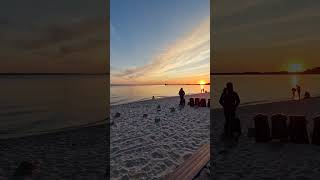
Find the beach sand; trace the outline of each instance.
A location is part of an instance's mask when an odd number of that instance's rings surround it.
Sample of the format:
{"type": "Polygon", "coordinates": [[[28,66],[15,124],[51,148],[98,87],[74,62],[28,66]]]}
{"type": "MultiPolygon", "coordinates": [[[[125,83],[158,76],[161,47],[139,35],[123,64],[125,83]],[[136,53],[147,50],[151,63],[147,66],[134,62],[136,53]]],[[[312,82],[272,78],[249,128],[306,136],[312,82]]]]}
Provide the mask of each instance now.
{"type": "Polygon", "coordinates": [[[35,160],[40,161],[40,167],[38,177],[40,179],[52,180],[59,179],[93,179],[106,179],[105,175],[107,166],[107,129],[106,125],[100,125],[88,127],[78,128],[71,130],[52,133],[48,134],[34,135],[25,137],[6,139],[0,139],[0,177],[10,178],[19,164],[19,163],[25,160],[35,160]]]}
{"type": "MultiPolygon", "coordinates": [[[[157,99],[112,106],[111,109],[111,123],[115,123],[111,127],[111,179],[163,179],[167,174],[171,172],[194,152],[204,143],[209,143],[210,126],[209,121],[210,108],[205,107],[192,108],[186,105],[183,109],[179,110],[179,97],[169,97],[167,98],[157,99]],[[117,112],[120,112],[120,117],[114,117],[117,112]],[[171,107],[175,107],[175,111],[171,112],[171,107]],[[160,110],[158,111],[157,105],[160,105],[160,110]],[[159,122],[155,122],[155,119],[159,119],[159,122]],[[147,113],[147,117],[142,116],[147,113]]],[[[209,93],[185,96],[187,104],[189,97],[198,97],[209,98],[209,93]]]]}
{"type": "Polygon", "coordinates": [[[247,137],[247,133],[248,127],[253,127],[253,117],[257,114],[262,113],[269,116],[278,113],[283,113],[287,115],[305,115],[308,122],[307,126],[309,135],[313,130],[313,117],[320,113],[320,97],[313,98],[299,101],[286,101],[263,104],[245,106],[239,107],[237,114],[241,119],[243,135],[241,137],[237,146],[232,148],[225,148],[223,143],[220,139],[220,136],[223,131],[224,117],[221,109],[212,109],[211,117],[213,124],[213,138],[214,166],[213,170],[215,178],[224,180],[233,179],[315,179],[319,179],[320,175],[320,160],[319,156],[320,152],[320,146],[309,144],[298,144],[274,142],[262,143],[255,143],[254,139],[247,137]]]}

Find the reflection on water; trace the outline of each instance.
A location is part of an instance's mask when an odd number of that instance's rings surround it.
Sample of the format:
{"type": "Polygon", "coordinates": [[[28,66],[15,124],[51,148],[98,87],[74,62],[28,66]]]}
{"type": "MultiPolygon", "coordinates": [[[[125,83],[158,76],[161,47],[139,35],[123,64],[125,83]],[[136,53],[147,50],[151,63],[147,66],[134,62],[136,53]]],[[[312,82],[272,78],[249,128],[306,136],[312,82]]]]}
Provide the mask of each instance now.
{"type": "Polygon", "coordinates": [[[299,84],[299,77],[296,75],[292,75],[290,79],[291,79],[291,86],[295,88],[297,84],[298,86],[299,84]]]}
{"type": "Polygon", "coordinates": [[[80,126],[100,122],[106,117],[107,103],[106,83],[108,78],[104,76],[1,76],[0,81],[1,85],[0,94],[0,138],[18,134],[22,135],[30,133],[35,133],[44,132],[69,127],[80,126]]]}
{"type": "Polygon", "coordinates": [[[159,98],[171,96],[178,96],[178,91],[182,88],[183,88],[187,96],[189,94],[194,94],[201,93],[201,89],[203,89],[208,92],[210,91],[210,86],[208,85],[134,85],[136,86],[130,85],[132,86],[111,86],[110,98],[111,104],[111,105],[120,104],[137,101],[142,100],[146,100],[151,99],[153,95],[154,97],[159,98]]]}
{"type": "Polygon", "coordinates": [[[204,93],[205,91],[204,84],[203,86],[201,83],[200,88],[201,93],[204,93]]]}
{"type": "Polygon", "coordinates": [[[218,99],[220,96],[226,83],[230,81],[233,82],[235,90],[237,91],[241,99],[241,103],[244,104],[255,102],[264,102],[284,100],[288,100],[292,98],[292,93],[291,89],[298,84],[301,88],[301,95],[303,95],[306,91],[310,92],[311,96],[320,96],[320,75],[223,75],[221,76],[211,76],[212,81],[213,93],[214,97],[213,106],[218,108],[222,108],[218,103],[218,99]]]}

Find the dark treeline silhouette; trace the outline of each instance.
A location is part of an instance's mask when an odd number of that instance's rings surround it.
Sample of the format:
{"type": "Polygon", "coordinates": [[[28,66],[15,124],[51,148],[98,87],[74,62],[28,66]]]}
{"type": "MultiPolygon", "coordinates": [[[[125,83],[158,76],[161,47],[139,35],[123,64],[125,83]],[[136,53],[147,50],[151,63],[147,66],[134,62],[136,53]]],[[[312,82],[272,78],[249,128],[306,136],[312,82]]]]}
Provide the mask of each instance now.
{"type": "Polygon", "coordinates": [[[0,73],[0,75],[8,76],[11,75],[15,75],[13,76],[20,75],[108,75],[111,73],[0,73]]]}
{"type": "Polygon", "coordinates": [[[296,74],[320,74],[320,67],[315,67],[315,68],[304,70],[306,71],[298,72],[291,72],[285,71],[269,72],[234,72],[218,73],[211,73],[211,75],[279,75],[296,74]]]}

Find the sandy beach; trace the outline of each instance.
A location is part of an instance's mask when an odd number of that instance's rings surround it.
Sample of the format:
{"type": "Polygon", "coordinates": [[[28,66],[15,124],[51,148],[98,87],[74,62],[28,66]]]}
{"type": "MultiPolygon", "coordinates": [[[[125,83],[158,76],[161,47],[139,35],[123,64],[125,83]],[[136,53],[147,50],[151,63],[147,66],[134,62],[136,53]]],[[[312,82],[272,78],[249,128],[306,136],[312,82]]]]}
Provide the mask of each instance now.
{"type": "Polygon", "coordinates": [[[320,97],[316,97],[310,99],[298,101],[286,101],[244,106],[238,108],[237,114],[241,119],[243,135],[241,137],[237,146],[232,148],[224,148],[224,146],[220,139],[220,136],[223,131],[224,117],[221,109],[212,109],[213,132],[214,162],[214,177],[217,179],[229,180],[227,179],[317,179],[320,175],[320,159],[318,158],[320,151],[320,146],[309,144],[298,144],[274,142],[262,143],[256,143],[253,138],[247,137],[247,133],[248,127],[253,127],[253,117],[257,114],[261,113],[270,116],[277,113],[282,113],[288,115],[305,115],[308,121],[307,125],[309,136],[313,129],[313,117],[320,113],[319,107],[320,105],[320,97]]]}
{"type": "MultiPolygon", "coordinates": [[[[204,143],[209,143],[209,131],[210,127],[209,120],[210,109],[206,107],[193,108],[186,105],[183,109],[179,109],[179,97],[164,98],[111,106],[111,123],[115,123],[111,127],[111,179],[163,179],[167,174],[171,172],[194,152],[204,143]],[[114,117],[116,113],[120,113],[120,117],[114,117]],[[175,108],[174,113],[170,108],[175,108]]],[[[209,93],[186,96],[186,103],[190,97],[196,97],[209,98],[209,93]]]]}
{"type": "Polygon", "coordinates": [[[107,166],[107,152],[106,125],[99,125],[97,126],[93,126],[80,128],[76,128],[72,130],[62,131],[53,133],[29,136],[25,137],[5,139],[0,139],[0,177],[8,178],[11,177],[20,162],[26,160],[36,160],[40,162],[40,167],[38,176],[34,179],[44,179],[48,180],[65,179],[105,179],[105,175],[107,166]]]}

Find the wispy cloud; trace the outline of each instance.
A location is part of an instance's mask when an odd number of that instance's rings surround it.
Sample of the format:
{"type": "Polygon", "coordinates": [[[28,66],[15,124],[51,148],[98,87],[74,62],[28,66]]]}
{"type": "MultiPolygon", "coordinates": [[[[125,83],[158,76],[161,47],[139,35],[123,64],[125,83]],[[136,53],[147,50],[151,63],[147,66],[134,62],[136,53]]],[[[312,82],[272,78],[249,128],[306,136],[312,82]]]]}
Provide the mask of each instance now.
{"type": "Polygon", "coordinates": [[[246,10],[262,4],[267,2],[276,1],[274,0],[243,0],[239,1],[235,0],[225,0],[221,1],[217,0],[218,1],[213,1],[213,9],[214,17],[223,17],[236,15],[236,14],[241,12],[246,11],[246,10]]]}
{"type": "Polygon", "coordinates": [[[19,29],[18,27],[23,25],[12,22],[6,24],[6,28],[0,29],[0,47],[5,50],[0,56],[2,60],[2,65],[0,69],[0,72],[96,72],[106,72],[106,58],[102,58],[101,56],[107,57],[104,52],[106,47],[104,35],[104,26],[101,22],[101,18],[97,17],[95,18],[85,18],[70,22],[57,24],[53,23],[49,23],[45,25],[29,25],[29,29],[19,29]],[[29,64],[28,69],[25,68],[24,64],[29,64]],[[19,56],[15,53],[13,52],[19,52],[19,56]]]}
{"type": "Polygon", "coordinates": [[[192,79],[196,76],[203,75],[207,74],[209,78],[210,66],[210,18],[208,17],[190,32],[183,37],[177,40],[172,44],[168,47],[164,48],[167,50],[155,55],[148,63],[142,66],[129,68],[117,71],[112,69],[111,74],[111,79],[112,83],[142,83],[155,82],[174,81],[175,78],[179,77],[181,78],[182,76],[186,78],[192,79]]]}
{"type": "MultiPolygon", "coordinates": [[[[221,16],[215,16],[215,18],[219,23],[213,31],[219,31],[219,33],[233,33],[241,31],[244,32],[259,27],[272,25],[276,26],[280,24],[293,23],[298,23],[315,18],[320,18],[320,12],[318,7],[319,3],[318,2],[299,5],[293,3],[289,4],[291,2],[287,1],[289,5],[293,6],[287,9],[289,10],[280,11],[279,8],[283,7],[286,1],[279,1],[251,0],[247,0],[251,5],[246,8],[242,8],[238,7],[236,9],[232,10],[234,6],[230,6],[231,10],[228,10],[224,13],[232,15],[231,19],[225,19],[221,16]],[[259,12],[258,9],[260,9],[267,12],[259,12]],[[251,12],[249,7],[254,8],[251,12]],[[224,24],[220,24],[223,20],[224,24]],[[270,12],[274,9],[273,13],[270,12]],[[275,9],[276,6],[279,9],[275,9]],[[234,13],[237,12],[238,14],[234,13]]],[[[223,9],[223,7],[217,6],[216,8],[223,9]]],[[[226,1],[230,2],[229,0],[226,1]]]]}
{"type": "Polygon", "coordinates": [[[227,2],[236,2],[236,0],[227,0],[220,3],[216,8],[226,10],[223,16],[214,16],[214,30],[216,33],[214,40],[215,59],[218,59],[212,63],[212,67],[213,72],[233,72],[256,71],[274,71],[283,70],[283,66],[287,66],[292,61],[296,59],[300,59],[304,65],[309,67],[318,66],[319,58],[316,49],[320,39],[319,36],[320,25],[317,23],[320,19],[320,13],[319,8],[320,2],[315,0],[306,1],[294,0],[266,0],[256,1],[255,5],[245,8],[234,7],[230,4],[229,11],[226,7],[227,2]]]}

